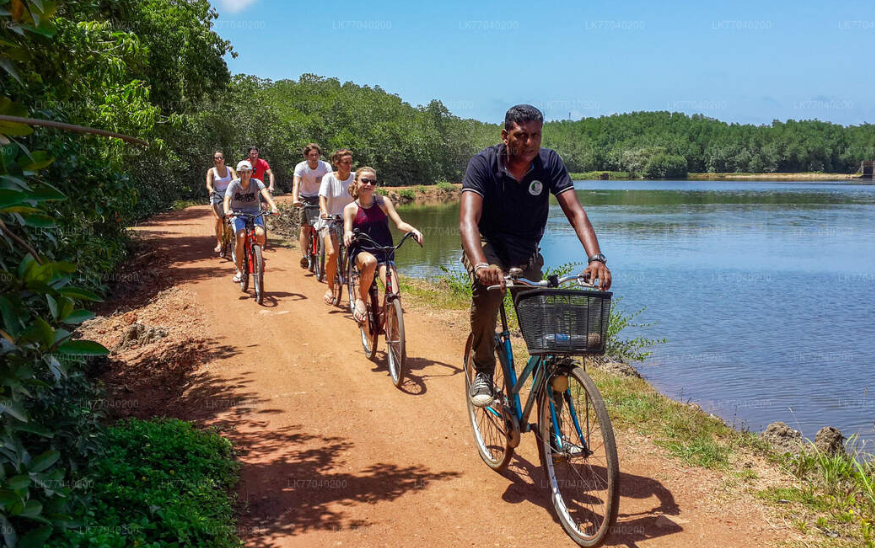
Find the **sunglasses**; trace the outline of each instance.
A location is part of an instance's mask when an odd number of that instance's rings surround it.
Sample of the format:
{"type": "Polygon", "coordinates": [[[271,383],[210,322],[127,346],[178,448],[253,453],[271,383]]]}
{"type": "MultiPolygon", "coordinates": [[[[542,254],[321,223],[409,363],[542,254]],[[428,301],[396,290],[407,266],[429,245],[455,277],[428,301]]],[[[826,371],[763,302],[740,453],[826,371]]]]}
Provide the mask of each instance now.
{"type": "Polygon", "coordinates": [[[214,157],[214,161],[224,160],[224,158],[222,157],[214,157]]]}
{"type": "Polygon", "coordinates": [[[362,184],[376,186],[378,182],[376,179],[365,178],[361,178],[360,181],[362,184]]]}

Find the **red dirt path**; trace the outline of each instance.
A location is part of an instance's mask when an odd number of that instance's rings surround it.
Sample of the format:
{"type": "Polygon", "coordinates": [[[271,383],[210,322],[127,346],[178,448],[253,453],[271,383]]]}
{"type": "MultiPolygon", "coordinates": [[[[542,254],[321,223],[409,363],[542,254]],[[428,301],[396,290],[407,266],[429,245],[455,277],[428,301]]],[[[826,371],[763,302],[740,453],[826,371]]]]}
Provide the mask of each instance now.
{"type": "MultiPolygon", "coordinates": [[[[403,391],[394,387],[387,374],[383,339],[375,362],[364,358],[356,325],[345,309],[326,306],[321,299],[326,287],[298,266],[299,251],[273,244],[267,251],[266,301],[262,307],[231,282],[232,265],[212,254],[211,217],[205,205],[156,217],[135,229],[156,244],[171,262],[166,271],[169,281],[193,295],[202,311],[214,359],[199,370],[178,399],[187,417],[218,427],[239,446],[242,465],[239,496],[245,503],[239,529],[248,547],[307,546],[575,546],[555,520],[532,436],[526,434],[507,473],[494,473],[479,459],[467,419],[460,363],[466,332],[427,312],[409,307],[405,315],[410,373],[403,391]]],[[[726,496],[719,473],[683,467],[641,436],[618,431],[621,477],[620,519],[606,545],[634,547],[717,546],[765,546],[788,538],[787,526],[771,526],[767,512],[747,495],[726,496]]]]}

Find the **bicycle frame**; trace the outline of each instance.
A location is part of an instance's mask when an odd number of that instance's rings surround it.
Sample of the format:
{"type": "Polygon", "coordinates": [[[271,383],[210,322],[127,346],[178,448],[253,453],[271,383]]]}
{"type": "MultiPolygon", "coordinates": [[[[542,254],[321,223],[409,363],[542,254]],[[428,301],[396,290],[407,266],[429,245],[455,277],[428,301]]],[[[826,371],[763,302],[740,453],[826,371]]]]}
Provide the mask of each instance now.
{"type": "MultiPolygon", "coordinates": [[[[507,395],[510,403],[511,411],[518,422],[521,433],[531,432],[536,425],[527,422],[535,403],[546,388],[545,384],[549,369],[549,365],[555,360],[555,356],[531,356],[517,379],[504,303],[500,308],[502,331],[495,334],[496,353],[511,391],[507,395]],[[521,406],[520,393],[528,377],[532,376],[532,388],[526,401],[525,408],[521,406]]],[[[571,410],[575,428],[582,447],[586,453],[590,453],[586,440],[578,420],[570,395],[570,390],[566,389],[564,393],[564,400],[571,410]]],[[[562,451],[562,441],[557,426],[557,416],[554,401],[551,397],[549,402],[553,428],[553,434],[556,447],[562,451]]],[[[500,419],[500,414],[491,406],[486,409],[500,419]]]]}
{"type": "MultiPolygon", "coordinates": [[[[264,213],[260,213],[256,215],[248,214],[237,214],[237,216],[245,219],[245,226],[244,230],[246,234],[244,242],[244,259],[247,263],[246,268],[247,274],[254,274],[254,262],[252,259],[252,246],[257,244],[257,239],[255,219],[259,217],[263,217],[264,213]],[[250,257],[247,261],[246,257],[250,257]]],[[[263,267],[266,272],[266,260],[263,260],[263,267]]]]}
{"type": "MultiPolygon", "coordinates": [[[[385,289],[382,301],[382,306],[377,305],[378,292],[377,285],[377,279],[379,272],[379,265],[377,266],[371,286],[369,288],[370,299],[372,306],[374,318],[379,334],[384,334],[383,322],[381,317],[388,304],[400,298],[400,293],[393,280],[393,272],[395,272],[394,255],[397,250],[403,245],[408,238],[413,236],[412,232],[406,234],[397,246],[381,246],[371,238],[365,234],[357,234],[356,237],[369,242],[378,247],[377,253],[383,253],[386,259],[385,263],[386,275],[385,289]]],[[[351,260],[349,254],[347,259],[351,260]]],[[[357,266],[353,265],[357,269],[357,266]]]]}

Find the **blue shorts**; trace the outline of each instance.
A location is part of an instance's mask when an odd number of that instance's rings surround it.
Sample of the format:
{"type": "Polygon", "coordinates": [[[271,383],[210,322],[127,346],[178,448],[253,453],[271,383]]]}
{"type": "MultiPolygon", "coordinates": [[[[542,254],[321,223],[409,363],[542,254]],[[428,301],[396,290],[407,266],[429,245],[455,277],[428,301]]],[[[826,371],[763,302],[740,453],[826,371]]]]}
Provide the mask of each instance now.
{"type": "MultiPolygon", "coordinates": [[[[246,225],[246,220],[242,218],[237,217],[233,217],[232,222],[234,229],[235,234],[245,229],[246,225]]],[[[264,227],[264,222],[262,217],[257,217],[254,221],[254,225],[264,227]]]]}

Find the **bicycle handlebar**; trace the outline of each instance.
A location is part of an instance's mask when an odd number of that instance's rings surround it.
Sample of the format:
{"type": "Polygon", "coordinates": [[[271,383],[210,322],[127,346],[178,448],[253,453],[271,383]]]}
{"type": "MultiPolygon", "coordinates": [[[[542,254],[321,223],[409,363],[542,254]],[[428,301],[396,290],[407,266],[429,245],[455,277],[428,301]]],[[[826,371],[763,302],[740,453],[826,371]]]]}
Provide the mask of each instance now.
{"type": "MultiPolygon", "coordinates": [[[[516,286],[531,287],[552,287],[554,288],[576,280],[578,286],[592,288],[597,288],[594,284],[588,281],[589,276],[573,275],[560,278],[554,275],[548,276],[548,278],[537,281],[528,280],[515,273],[512,273],[505,276],[505,288],[511,288],[516,286]]],[[[500,285],[487,286],[487,290],[501,289],[500,285]]]]}
{"type": "Polygon", "coordinates": [[[359,228],[353,230],[354,237],[353,242],[360,240],[363,240],[370,243],[380,251],[387,254],[391,252],[392,254],[404,244],[407,239],[414,236],[413,232],[407,232],[400,242],[394,246],[383,246],[372,239],[368,234],[360,232],[359,228]]]}

